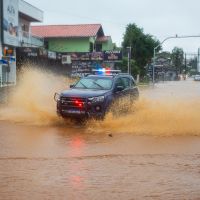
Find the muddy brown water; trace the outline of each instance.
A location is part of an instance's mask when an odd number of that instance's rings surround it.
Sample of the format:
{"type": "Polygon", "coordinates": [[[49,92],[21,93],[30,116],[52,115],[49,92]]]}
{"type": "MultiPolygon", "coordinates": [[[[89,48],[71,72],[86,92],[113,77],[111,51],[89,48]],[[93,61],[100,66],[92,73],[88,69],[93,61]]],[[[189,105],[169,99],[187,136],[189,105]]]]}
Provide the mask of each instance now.
{"type": "Polygon", "coordinates": [[[129,115],[116,117],[111,114],[102,122],[91,121],[84,126],[61,120],[55,113],[55,104],[52,99],[52,95],[55,90],[67,87],[67,80],[48,74],[41,73],[37,71],[27,71],[20,86],[13,95],[9,105],[0,109],[0,200],[17,199],[21,200],[32,199],[98,199],[182,199],[200,199],[200,96],[200,82],[191,81],[169,82],[157,84],[155,88],[147,87],[141,88],[141,99],[130,111],[129,115]],[[34,86],[35,79],[39,83],[40,87],[34,86]]]}

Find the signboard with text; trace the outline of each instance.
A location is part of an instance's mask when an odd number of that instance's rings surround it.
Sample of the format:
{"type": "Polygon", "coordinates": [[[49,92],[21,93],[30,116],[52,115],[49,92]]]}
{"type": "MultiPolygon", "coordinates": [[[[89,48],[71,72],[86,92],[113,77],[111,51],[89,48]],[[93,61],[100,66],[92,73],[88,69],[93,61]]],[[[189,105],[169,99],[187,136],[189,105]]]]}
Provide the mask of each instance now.
{"type": "Polygon", "coordinates": [[[109,61],[122,60],[122,52],[120,51],[115,50],[111,51],[105,51],[104,54],[104,60],[109,61]]]}
{"type": "Polygon", "coordinates": [[[98,61],[100,61],[104,59],[104,57],[103,52],[92,52],[91,55],[91,60],[98,61]]]}
{"type": "Polygon", "coordinates": [[[21,48],[17,48],[17,55],[21,56],[32,57],[38,57],[39,53],[39,49],[38,48],[30,47],[19,47],[21,48]]]}
{"type": "Polygon", "coordinates": [[[3,0],[3,43],[9,45],[13,46],[17,46],[19,45],[18,32],[18,0],[3,0]]]}
{"type": "Polygon", "coordinates": [[[116,62],[120,60],[122,60],[122,55],[121,51],[115,51],[95,52],[75,52],[77,53],[71,52],[64,53],[62,52],[58,52],[48,51],[42,48],[28,47],[20,47],[22,48],[18,48],[18,52],[21,56],[36,57],[36,56],[50,59],[57,60],[61,60],[62,64],[70,64],[77,61],[77,62],[81,61],[82,62],[99,62],[97,61],[104,62],[102,61],[109,62],[116,62]]]}

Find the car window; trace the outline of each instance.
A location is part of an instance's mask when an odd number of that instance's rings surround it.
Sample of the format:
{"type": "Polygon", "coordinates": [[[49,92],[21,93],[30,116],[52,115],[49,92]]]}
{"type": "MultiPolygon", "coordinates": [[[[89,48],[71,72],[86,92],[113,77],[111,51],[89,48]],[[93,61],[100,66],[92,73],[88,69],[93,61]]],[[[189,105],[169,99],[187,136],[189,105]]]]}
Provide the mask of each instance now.
{"type": "Polygon", "coordinates": [[[118,78],[115,83],[115,87],[120,86],[121,86],[125,87],[124,83],[122,79],[123,78],[118,78]]]}
{"type": "Polygon", "coordinates": [[[80,79],[74,87],[74,88],[91,89],[98,89],[107,90],[111,89],[112,85],[112,80],[108,78],[101,78],[91,77],[87,77],[89,78],[84,78],[80,79]]]}
{"type": "Polygon", "coordinates": [[[122,78],[125,88],[132,88],[136,86],[136,84],[132,78],[126,77],[124,77],[122,78]]]}
{"type": "Polygon", "coordinates": [[[124,77],[122,78],[125,88],[130,88],[131,85],[130,80],[128,77],[124,77]]]}

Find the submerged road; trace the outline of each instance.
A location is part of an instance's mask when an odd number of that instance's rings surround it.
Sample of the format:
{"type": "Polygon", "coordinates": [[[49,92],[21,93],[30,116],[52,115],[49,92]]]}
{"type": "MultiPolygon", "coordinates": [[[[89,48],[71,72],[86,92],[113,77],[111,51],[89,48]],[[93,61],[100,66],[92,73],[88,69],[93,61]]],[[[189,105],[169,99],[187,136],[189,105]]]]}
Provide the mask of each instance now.
{"type": "MultiPolygon", "coordinates": [[[[141,102],[137,107],[133,114],[116,119],[111,117],[100,123],[92,122],[85,126],[80,126],[68,123],[41,125],[24,122],[1,117],[0,126],[0,199],[4,200],[51,199],[84,199],[88,200],[117,199],[200,199],[200,104],[200,82],[189,81],[159,83],[153,88],[141,88],[141,102]]],[[[11,107],[7,111],[12,112],[11,107]]]]}

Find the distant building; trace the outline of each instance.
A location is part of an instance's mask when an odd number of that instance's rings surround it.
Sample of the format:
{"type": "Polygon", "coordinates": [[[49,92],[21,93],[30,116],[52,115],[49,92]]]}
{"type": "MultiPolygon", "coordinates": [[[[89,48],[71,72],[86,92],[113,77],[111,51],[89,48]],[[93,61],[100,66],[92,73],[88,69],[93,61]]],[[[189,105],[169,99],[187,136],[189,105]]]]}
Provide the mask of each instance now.
{"type": "Polygon", "coordinates": [[[153,75],[153,65],[155,64],[154,72],[155,80],[158,81],[169,81],[176,80],[177,78],[177,74],[175,69],[172,64],[171,55],[171,53],[167,52],[160,52],[162,53],[157,53],[155,59],[155,63],[152,61],[147,67],[147,72],[148,76],[152,79],[153,75]]]}
{"type": "Polygon", "coordinates": [[[32,26],[32,33],[39,36],[44,38],[45,40],[45,45],[48,50],[51,51],[63,53],[64,52],[88,52],[113,50],[113,45],[112,40],[110,36],[105,36],[103,30],[102,26],[99,24],[82,24],[78,25],[56,25],[36,26],[32,26]]]}
{"type": "Polygon", "coordinates": [[[21,48],[25,48],[33,47],[38,48],[44,45],[44,39],[31,33],[30,24],[33,22],[43,22],[43,12],[39,9],[26,2],[22,0],[0,0],[0,13],[1,17],[0,34],[1,38],[0,43],[0,87],[8,85],[16,85],[16,50],[21,48]]]}
{"type": "Polygon", "coordinates": [[[115,62],[122,59],[122,55],[120,51],[114,51],[114,45],[112,42],[111,36],[105,36],[101,24],[79,24],[77,25],[51,25],[31,26],[31,32],[40,37],[44,38],[44,46],[47,51],[47,55],[48,59],[55,60],[48,64],[49,69],[51,64],[57,65],[56,69],[62,68],[58,64],[65,66],[65,73],[74,76],[81,76],[90,72],[92,69],[101,67],[114,68],[115,62]]]}

